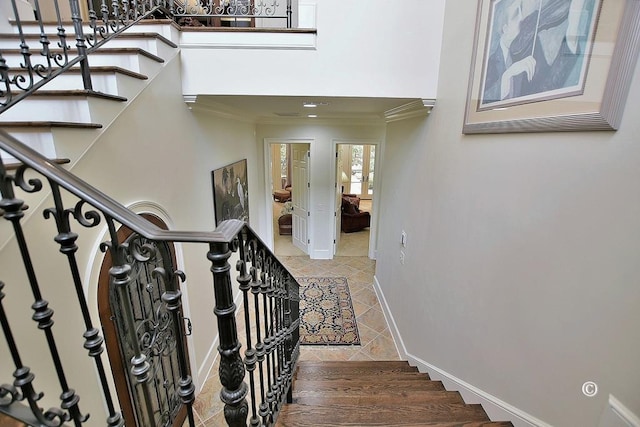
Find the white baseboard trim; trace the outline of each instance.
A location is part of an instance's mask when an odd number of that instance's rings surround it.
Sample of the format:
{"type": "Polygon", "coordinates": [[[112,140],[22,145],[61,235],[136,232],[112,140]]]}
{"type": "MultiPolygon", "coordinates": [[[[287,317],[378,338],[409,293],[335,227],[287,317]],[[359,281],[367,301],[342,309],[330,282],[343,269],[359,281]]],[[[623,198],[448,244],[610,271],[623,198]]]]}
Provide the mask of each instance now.
{"type": "Polygon", "coordinates": [[[390,331],[393,337],[396,348],[401,359],[407,359],[407,351],[394,319],[392,315],[385,297],[383,293],[377,278],[374,274],[374,289],[382,308],[385,319],[390,327],[390,331]]]}
{"type": "Polygon", "coordinates": [[[411,354],[406,347],[377,278],[374,275],[374,288],[382,307],[384,315],[388,323],[400,357],[408,360],[410,364],[417,366],[420,372],[427,372],[433,380],[441,380],[447,390],[460,392],[466,403],[472,404],[477,403],[481,404],[492,421],[511,421],[515,427],[554,427],[549,424],[470,384],[439,368],[411,354]]]}
{"type": "Polygon", "coordinates": [[[202,390],[207,379],[208,378],[216,360],[219,355],[218,350],[219,335],[216,335],[215,339],[210,347],[206,357],[198,370],[198,384],[199,386],[197,390],[196,395],[202,390]]]}
{"type": "Polygon", "coordinates": [[[631,427],[640,427],[640,418],[617,399],[613,395],[609,395],[609,401],[608,399],[609,408],[613,414],[626,423],[631,427]]]}

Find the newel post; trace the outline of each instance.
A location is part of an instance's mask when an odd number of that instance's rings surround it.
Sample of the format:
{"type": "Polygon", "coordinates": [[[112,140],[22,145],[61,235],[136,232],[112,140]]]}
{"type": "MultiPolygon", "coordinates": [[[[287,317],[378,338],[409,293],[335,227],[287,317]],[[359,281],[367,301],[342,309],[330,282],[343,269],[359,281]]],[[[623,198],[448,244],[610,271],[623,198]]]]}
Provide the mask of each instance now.
{"type": "Polygon", "coordinates": [[[229,259],[231,255],[230,244],[225,242],[211,243],[207,258],[212,262],[211,271],[213,275],[215,302],[214,312],[217,318],[219,338],[219,352],[221,356],[219,371],[219,376],[222,387],[220,394],[221,401],[225,404],[224,412],[227,423],[232,427],[245,427],[248,414],[248,406],[246,398],[248,391],[248,386],[244,383],[245,369],[240,352],[241,345],[238,340],[235,316],[236,305],[234,304],[231,280],[229,259]]]}

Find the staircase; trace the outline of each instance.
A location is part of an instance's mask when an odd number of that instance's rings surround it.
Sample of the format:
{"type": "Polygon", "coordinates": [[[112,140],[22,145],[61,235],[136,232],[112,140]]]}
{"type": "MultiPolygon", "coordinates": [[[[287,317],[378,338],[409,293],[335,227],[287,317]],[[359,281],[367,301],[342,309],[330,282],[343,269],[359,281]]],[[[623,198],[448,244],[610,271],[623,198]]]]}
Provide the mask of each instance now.
{"type": "Polygon", "coordinates": [[[481,405],[465,403],[458,392],[444,390],[443,382],[430,380],[428,374],[422,373],[404,361],[327,361],[321,362],[299,361],[293,387],[293,404],[286,405],[280,414],[276,425],[281,427],[328,426],[415,426],[462,427],[503,427],[512,426],[511,422],[491,422],[481,405]]]}
{"type": "MultiPolygon", "coordinates": [[[[60,75],[31,95],[0,115],[0,128],[47,157],[71,164],[71,169],[127,107],[179,52],[177,48],[178,30],[169,20],[149,20],[141,22],[88,56],[93,90],[84,90],[82,77],[78,66],[60,75]]],[[[0,33],[0,51],[6,63],[9,76],[27,73],[19,65],[25,62],[19,48],[20,40],[17,26],[12,22],[14,33],[0,33]]],[[[23,37],[30,47],[32,64],[46,64],[46,60],[40,53],[40,24],[36,21],[23,21],[20,28],[24,32],[23,37]]],[[[63,53],[60,49],[54,48],[58,41],[55,24],[45,22],[42,28],[51,42],[51,53],[63,53]]],[[[75,45],[74,33],[67,33],[67,41],[71,47],[75,45]]],[[[1,153],[6,163],[11,165],[12,159],[6,153],[1,153]]],[[[72,22],[63,22],[67,30],[73,30],[72,22]]],[[[86,34],[90,34],[91,28],[85,27],[86,34]]],[[[35,83],[41,78],[34,74],[35,83]]],[[[52,72],[58,70],[54,65],[52,72]]]]}
{"type": "MultiPolygon", "coordinates": [[[[70,169],[97,143],[100,136],[178,53],[177,28],[166,21],[141,22],[129,33],[109,43],[89,57],[94,89],[90,91],[83,90],[78,70],[73,70],[51,82],[45,88],[4,113],[0,117],[0,127],[44,154],[68,163],[70,169]]],[[[299,361],[294,381],[293,404],[284,405],[276,424],[283,427],[326,426],[383,426],[500,427],[513,426],[508,422],[491,422],[481,405],[466,404],[458,392],[446,391],[441,381],[434,381],[405,362],[387,361],[373,362],[317,362],[299,361]]],[[[21,54],[14,47],[18,38],[14,33],[0,34],[0,47],[11,75],[20,72],[21,54]]],[[[23,28],[31,33],[25,38],[36,45],[40,29],[36,22],[24,22],[23,28]]],[[[0,414],[0,426],[21,426],[26,425],[0,414]]],[[[55,35],[55,25],[49,23],[44,31],[55,35]]],[[[26,200],[37,206],[37,200],[26,200]]],[[[91,422],[102,422],[99,416],[91,422]]]]}

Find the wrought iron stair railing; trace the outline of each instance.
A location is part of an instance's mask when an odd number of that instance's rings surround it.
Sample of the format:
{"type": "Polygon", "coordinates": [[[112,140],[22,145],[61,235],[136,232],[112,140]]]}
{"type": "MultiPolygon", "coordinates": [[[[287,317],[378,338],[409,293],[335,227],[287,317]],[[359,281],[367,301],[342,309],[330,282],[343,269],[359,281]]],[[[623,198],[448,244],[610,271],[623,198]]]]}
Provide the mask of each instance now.
{"type": "MultiPolygon", "coordinates": [[[[227,423],[233,426],[269,426],[274,424],[281,405],[291,398],[292,376],[299,353],[299,306],[298,283],[244,221],[227,220],[211,232],[175,231],[165,230],[131,211],[60,166],[45,158],[0,129],[0,148],[21,161],[22,165],[14,170],[7,169],[0,158],[0,217],[10,223],[23,266],[14,268],[26,271],[23,280],[6,280],[8,271],[0,272],[0,323],[6,343],[6,351],[14,367],[12,383],[0,385],[0,411],[31,425],[54,426],[87,424],[88,415],[82,411],[80,397],[69,382],[69,373],[77,367],[60,354],[60,336],[67,332],[59,327],[54,331],[54,311],[46,298],[66,286],[72,287],[77,297],[77,302],[68,301],[56,310],[79,309],[84,325],[84,346],[95,367],[85,375],[98,375],[99,392],[106,406],[106,426],[124,426],[110,378],[112,374],[103,360],[104,344],[99,320],[94,319],[81,275],[82,267],[78,255],[95,248],[79,248],[79,231],[95,227],[103,221],[107,224],[109,238],[100,248],[111,256],[110,284],[123,307],[113,320],[124,331],[137,331],[127,337],[131,353],[128,370],[143,399],[142,406],[154,407],[146,390],[152,380],[154,344],[161,340],[156,331],[164,330],[163,340],[173,336],[178,354],[179,376],[173,390],[176,398],[186,407],[190,427],[195,425],[193,410],[195,388],[186,351],[186,335],[180,282],[185,276],[183,272],[155,266],[150,276],[163,286],[161,313],[153,321],[166,325],[153,332],[135,325],[134,302],[127,290],[133,279],[132,262],[146,262],[154,258],[154,246],[169,243],[193,243],[207,245],[203,255],[210,261],[219,339],[221,399],[224,403],[227,423]],[[13,304],[10,290],[25,286],[33,296],[32,318],[45,337],[42,347],[47,349],[36,357],[49,357],[55,368],[54,381],[60,389],[59,404],[48,410],[41,409],[40,377],[50,378],[50,373],[34,372],[25,364],[35,356],[22,346],[16,338],[28,325],[13,323],[6,308],[13,304]],[[54,255],[48,255],[45,260],[33,258],[33,254],[41,251],[43,235],[29,237],[34,214],[26,225],[25,204],[19,197],[21,193],[47,193],[52,206],[44,210],[44,221],[53,224],[52,237],[68,264],[70,283],[51,283],[52,278],[42,271],[54,255]],[[229,260],[234,252],[238,252],[237,279],[243,302],[245,336],[239,338],[229,260]],[[134,240],[123,241],[117,231],[120,226],[127,227],[137,236],[134,240]],[[241,351],[241,341],[246,342],[246,349],[241,351]]],[[[137,421],[136,425],[165,425],[168,414],[148,414],[150,420],[161,419],[157,424],[137,421]]],[[[8,382],[8,378],[0,378],[0,384],[8,382]]],[[[200,331],[210,329],[200,324],[200,331]]]]}

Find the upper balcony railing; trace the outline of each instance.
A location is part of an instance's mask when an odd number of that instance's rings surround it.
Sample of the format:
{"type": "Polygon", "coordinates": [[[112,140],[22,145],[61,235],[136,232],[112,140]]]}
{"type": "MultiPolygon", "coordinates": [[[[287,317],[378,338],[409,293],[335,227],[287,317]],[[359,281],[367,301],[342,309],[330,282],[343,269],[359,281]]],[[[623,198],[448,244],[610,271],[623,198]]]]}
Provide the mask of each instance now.
{"type": "Polygon", "coordinates": [[[236,27],[248,27],[255,26],[255,19],[261,19],[272,20],[287,28],[292,28],[292,0],[174,0],[172,13],[180,25],[195,26],[236,27]]]}

